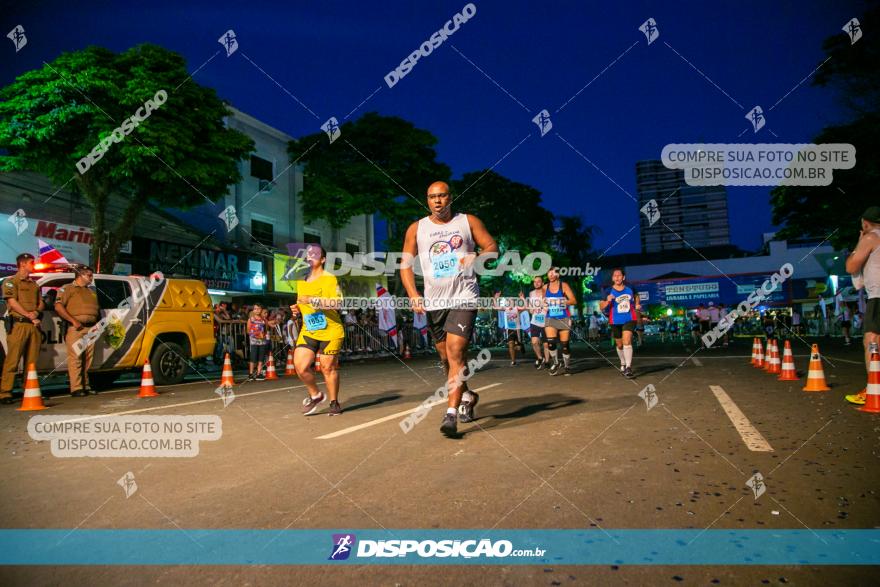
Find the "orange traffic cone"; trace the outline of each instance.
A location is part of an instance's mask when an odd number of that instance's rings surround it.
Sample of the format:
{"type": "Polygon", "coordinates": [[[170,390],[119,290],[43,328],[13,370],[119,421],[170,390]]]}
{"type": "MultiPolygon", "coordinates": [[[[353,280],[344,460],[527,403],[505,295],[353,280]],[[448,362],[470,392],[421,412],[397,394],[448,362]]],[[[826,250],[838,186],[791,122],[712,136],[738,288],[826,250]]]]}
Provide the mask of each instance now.
{"type": "Polygon", "coordinates": [[[771,365],[771,369],[767,373],[781,375],[781,360],[779,352],[778,341],[777,339],[774,339],[773,346],[773,352],[771,365]]]}
{"type": "Polygon", "coordinates": [[[760,345],[759,340],[756,336],[753,340],[753,344],[750,363],[753,366],[755,366],[757,359],[758,354],[760,350],[760,345]]]}
{"type": "Polygon", "coordinates": [[[293,359],[293,351],[289,349],[287,356],[285,371],[284,375],[295,375],[296,373],[294,364],[293,359]]]}
{"type": "Polygon", "coordinates": [[[320,354],[317,354],[315,360],[314,366],[314,370],[317,374],[321,372],[320,354]]]}
{"type": "Polygon", "coordinates": [[[871,413],[880,413],[880,354],[875,346],[872,350],[869,363],[868,378],[866,389],[865,403],[863,407],[857,408],[861,411],[871,413]]]}
{"type": "Polygon", "coordinates": [[[150,363],[149,360],[145,360],[142,375],[142,379],[139,393],[137,397],[139,398],[152,397],[158,397],[159,395],[155,390],[150,363]]]}
{"type": "Polygon", "coordinates": [[[787,340],[785,342],[783,358],[781,368],[781,373],[777,380],[781,381],[799,381],[797,374],[793,358],[790,342],[791,341],[787,340]]]}
{"type": "Polygon", "coordinates": [[[266,373],[265,380],[275,380],[279,379],[275,367],[273,353],[269,352],[268,360],[266,366],[266,373]]]}
{"type": "Polygon", "coordinates": [[[763,348],[760,339],[756,339],[757,341],[757,353],[755,362],[753,366],[759,369],[763,369],[765,364],[765,358],[763,348]]]}
{"type": "Polygon", "coordinates": [[[232,388],[235,384],[231,361],[229,353],[226,353],[225,355],[220,385],[221,387],[232,388]]]}
{"type": "Polygon", "coordinates": [[[823,392],[831,389],[827,386],[817,343],[812,345],[810,360],[807,377],[807,381],[803,391],[812,392],[823,392]]]}
{"type": "Polygon", "coordinates": [[[36,411],[46,409],[46,407],[43,403],[36,370],[34,363],[29,363],[24,388],[24,394],[21,406],[16,410],[21,411],[36,411]]]}
{"type": "Polygon", "coordinates": [[[406,359],[411,359],[412,357],[409,347],[407,346],[405,350],[403,358],[406,359]]]}

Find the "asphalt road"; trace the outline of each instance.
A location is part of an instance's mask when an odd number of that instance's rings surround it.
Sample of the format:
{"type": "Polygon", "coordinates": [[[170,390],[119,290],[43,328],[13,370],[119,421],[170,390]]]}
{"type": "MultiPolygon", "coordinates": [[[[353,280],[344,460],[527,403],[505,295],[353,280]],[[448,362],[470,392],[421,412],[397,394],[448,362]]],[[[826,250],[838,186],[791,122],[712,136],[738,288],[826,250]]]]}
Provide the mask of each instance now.
{"type": "MultiPolygon", "coordinates": [[[[228,407],[215,393],[216,377],[164,388],[159,398],[137,399],[137,389],[123,385],[88,399],[48,394],[46,411],[23,413],[5,405],[0,412],[2,528],[309,529],[485,529],[584,528],[603,529],[854,529],[879,527],[878,416],[856,411],[841,398],[865,385],[860,349],[821,339],[830,393],[803,393],[803,382],[782,382],[747,365],[750,340],[727,349],[700,350],[677,344],[652,344],[636,350],[634,381],[624,379],[614,367],[616,355],[605,345],[602,355],[578,344],[572,377],[551,377],[525,361],[513,368],[500,348],[493,351],[493,360],[470,380],[470,388],[483,388],[476,423],[460,424],[460,439],[445,439],[438,431],[442,405],[405,435],[398,423],[444,381],[430,356],[403,362],[392,358],[344,365],[342,373],[342,417],[300,415],[303,388],[295,377],[239,384],[228,407]],[[122,415],[135,410],[150,415],[219,415],[222,421],[222,438],[203,442],[194,458],[57,458],[46,443],[33,440],[26,429],[30,415],[122,415]],[[757,499],[745,482],[757,471],[763,475],[767,491],[757,499]],[[117,481],[131,471],[138,489],[128,497],[117,481]],[[638,393],[651,383],[658,401],[650,410],[638,393]]],[[[501,566],[0,566],[2,584],[137,585],[163,582],[224,585],[257,584],[507,585],[630,584],[856,584],[877,576],[873,567],[595,565],[565,566],[545,564],[501,566]]],[[[803,379],[808,349],[796,344],[796,365],[803,379]]]]}

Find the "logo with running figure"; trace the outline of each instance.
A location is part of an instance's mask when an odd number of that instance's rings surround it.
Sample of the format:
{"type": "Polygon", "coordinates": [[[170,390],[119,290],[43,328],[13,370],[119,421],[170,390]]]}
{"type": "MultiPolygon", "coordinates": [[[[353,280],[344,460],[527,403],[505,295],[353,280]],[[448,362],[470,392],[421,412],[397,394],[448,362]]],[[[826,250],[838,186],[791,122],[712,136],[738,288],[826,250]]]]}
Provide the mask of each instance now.
{"type": "Polygon", "coordinates": [[[760,472],[756,472],[755,474],[746,481],[746,485],[751,489],[754,495],[754,499],[756,500],[766,491],[766,487],[763,476],[760,472]]]}
{"type": "Polygon", "coordinates": [[[639,210],[645,215],[649,222],[649,227],[653,225],[660,217],[660,212],[656,200],[651,199],[639,210]]]}
{"type": "Polygon", "coordinates": [[[648,18],[638,29],[645,35],[649,45],[659,37],[659,29],[656,22],[653,18],[648,18]]]}
{"type": "Polygon", "coordinates": [[[760,129],[764,127],[766,120],[763,111],[761,107],[756,105],[745,117],[746,119],[750,121],[753,127],[755,133],[757,133],[760,129]]]}
{"type": "Polygon", "coordinates": [[[16,53],[21,49],[27,44],[27,40],[24,29],[21,25],[17,25],[6,35],[13,43],[15,47],[16,53]]]}
{"type": "Polygon", "coordinates": [[[859,22],[857,18],[852,18],[842,29],[849,36],[851,41],[851,45],[858,41],[862,36],[862,29],[859,22]]]}
{"type": "Polygon", "coordinates": [[[348,559],[356,543],[356,537],[352,534],[333,534],[333,546],[330,557],[327,559],[336,561],[348,559]]]}
{"type": "Polygon", "coordinates": [[[549,112],[545,109],[540,111],[532,120],[536,124],[540,130],[541,136],[542,137],[548,132],[552,129],[552,123],[549,112]]]}
{"type": "Polygon", "coordinates": [[[234,30],[230,29],[223,34],[218,40],[218,41],[224,48],[228,57],[237,51],[238,45],[237,37],[234,30]]]}
{"type": "Polygon", "coordinates": [[[337,120],[335,117],[330,117],[320,128],[327,134],[330,143],[334,142],[341,134],[341,130],[337,120]]]}

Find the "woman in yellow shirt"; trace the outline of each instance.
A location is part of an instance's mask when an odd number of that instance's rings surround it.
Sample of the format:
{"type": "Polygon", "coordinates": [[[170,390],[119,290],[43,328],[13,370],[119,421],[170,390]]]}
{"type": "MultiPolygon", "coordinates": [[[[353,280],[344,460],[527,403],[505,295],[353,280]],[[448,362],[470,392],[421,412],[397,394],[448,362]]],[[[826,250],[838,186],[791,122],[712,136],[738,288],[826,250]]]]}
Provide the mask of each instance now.
{"type": "Polygon", "coordinates": [[[306,261],[309,266],[309,273],[305,280],[296,280],[297,300],[296,305],[301,313],[303,325],[298,336],[294,353],[294,363],[298,376],[308,389],[309,397],[303,403],[303,415],[311,415],[317,411],[325,396],[317,387],[313,365],[316,355],[320,354],[319,360],[330,401],[329,416],[340,415],[342,410],[338,401],[339,380],[338,365],[338,355],[344,339],[344,328],[337,308],[342,306],[342,296],[335,276],[324,271],[326,252],[319,244],[309,244],[306,250],[306,261]]]}

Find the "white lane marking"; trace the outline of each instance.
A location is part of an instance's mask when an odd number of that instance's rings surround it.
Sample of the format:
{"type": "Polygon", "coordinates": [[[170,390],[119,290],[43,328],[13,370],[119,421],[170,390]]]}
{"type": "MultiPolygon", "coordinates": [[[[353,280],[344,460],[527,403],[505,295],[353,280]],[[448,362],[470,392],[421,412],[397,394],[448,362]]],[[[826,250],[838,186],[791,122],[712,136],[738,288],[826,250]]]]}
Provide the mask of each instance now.
{"type": "Polygon", "coordinates": [[[721,386],[709,385],[710,388],[743,440],[749,450],[757,452],[772,452],[773,450],[769,443],[753,425],[739,408],[728,395],[721,386]]]}
{"type": "MultiPolygon", "coordinates": [[[[840,361],[840,362],[853,364],[860,365],[864,365],[864,361],[856,361],[834,357],[827,355],[822,354],[822,357],[836,361],[840,361]]],[[[804,356],[809,356],[808,354],[804,356]]]]}
{"type": "Polygon", "coordinates": [[[704,366],[703,365],[701,361],[697,358],[695,357],[691,357],[691,360],[695,366],[700,367],[704,366]]]}
{"type": "MultiPolygon", "coordinates": [[[[77,422],[115,416],[133,414],[179,407],[223,400],[219,397],[179,403],[148,407],[139,409],[86,416],[62,421],[65,422],[77,422]]],[[[273,392],[305,388],[304,384],[299,386],[276,388],[247,393],[235,393],[235,399],[239,398],[269,393],[273,392]]],[[[319,381],[319,385],[323,383],[319,381]]]]}
{"type": "MultiPolygon", "coordinates": [[[[186,382],[177,384],[157,386],[158,391],[179,387],[187,385],[202,384],[207,383],[204,379],[196,381],[186,382]]],[[[99,392],[99,395],[106,395],[130,391],[140,391],[140,384],[136,387],[108,390],[99,392]]]]}
{"type": "MultiPolygon", "coordinates": [[[[315,438],[321,440],[334,438],[373,426],[391,420],[397,419],[415,412],[420,409],[422,404],[418,404],[420,406],[392,414],[373,420],[315,438]]],[[[472,390],[477,392],[501,385],[501,382],[491,384],[472,390]]],[[[446,399],[438,400],[425,405],[434,406],[447,403],[446,399]]]]}

